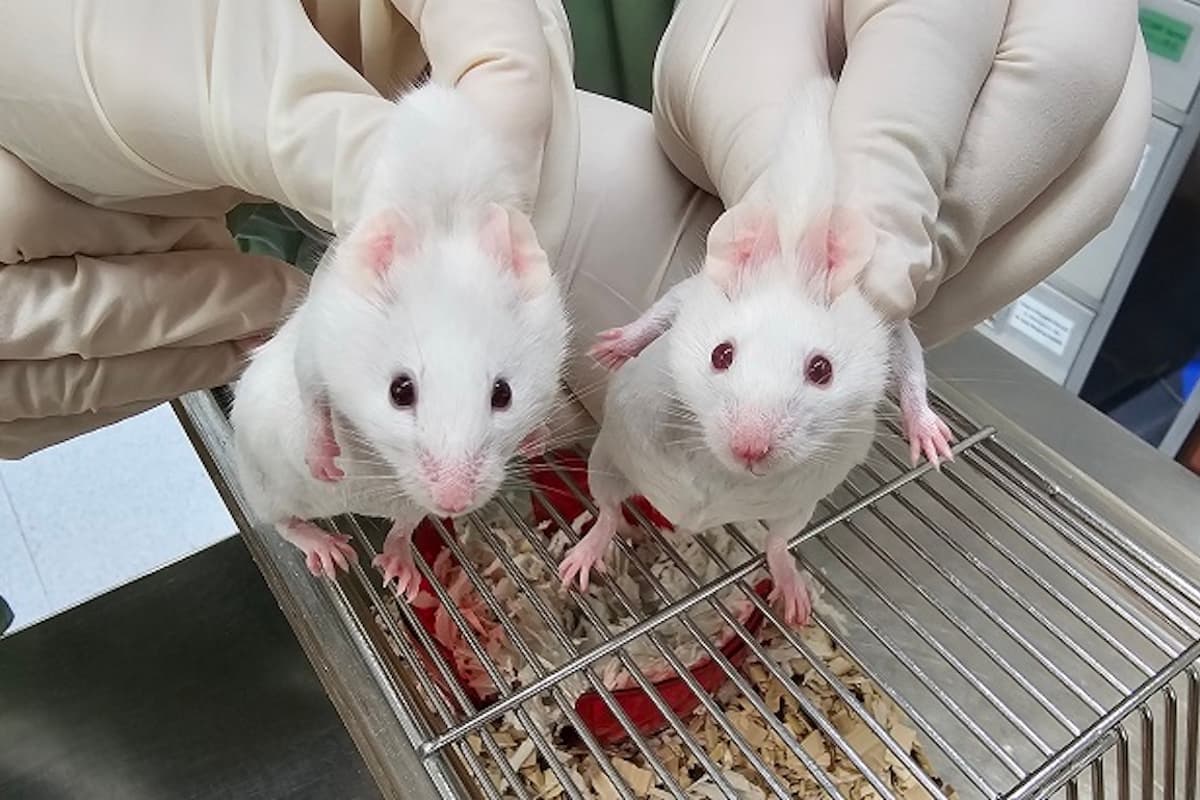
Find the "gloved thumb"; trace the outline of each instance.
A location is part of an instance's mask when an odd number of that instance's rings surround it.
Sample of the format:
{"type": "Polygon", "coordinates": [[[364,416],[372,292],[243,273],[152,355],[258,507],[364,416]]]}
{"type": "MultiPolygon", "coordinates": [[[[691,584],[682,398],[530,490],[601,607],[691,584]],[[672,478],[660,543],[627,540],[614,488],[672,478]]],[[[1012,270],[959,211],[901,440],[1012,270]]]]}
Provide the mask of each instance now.
{"type": "Polygon", "coordinates": [[[932,257],[932,231],[950,169],[957,157],[972,107],[991,67],[1004,24],[1007,2],[962,3],[958,0],[844,0],[844,20],[847,52],[832,110],[832,130],[841,188],[849,194],[848,203],[859,207],[877,227],[876,251],[863,277],[864,290],[886,315],[905,319],[913,312],[917,289],[928,276],[932,257]]]}

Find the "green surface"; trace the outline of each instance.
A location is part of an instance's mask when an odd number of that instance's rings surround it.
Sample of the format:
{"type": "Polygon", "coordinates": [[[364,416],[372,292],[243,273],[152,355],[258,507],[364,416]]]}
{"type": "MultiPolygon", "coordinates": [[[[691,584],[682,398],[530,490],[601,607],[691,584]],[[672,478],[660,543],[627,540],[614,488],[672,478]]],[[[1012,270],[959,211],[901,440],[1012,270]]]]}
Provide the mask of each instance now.
{"type": "Polygon", "coordinates": [[[1158,11],[1142,8],[1139,12],[1139,21],[1148,51],[1153,54],[1176,63],[1181,61],[1193,30],[1192,25],[1158,11]]]}
{"type": "Polygon", "coordinates": [[[311,274],[315,266],[312,243],[285,215],[277,204],[248,204],[236,207],[227,216],[227,226],[233,234],[238,247],[245,253],[270,256],[295,265],[311,274]]]}
{"type": "Polygon", "coordinates": [[[571,26],[575,55],[575,80],[581,89],[628,102],[649,111],[652,95],[652,67],[658,43],[670,19],[674,6],[673,0],[563,0],[571,26]]]}

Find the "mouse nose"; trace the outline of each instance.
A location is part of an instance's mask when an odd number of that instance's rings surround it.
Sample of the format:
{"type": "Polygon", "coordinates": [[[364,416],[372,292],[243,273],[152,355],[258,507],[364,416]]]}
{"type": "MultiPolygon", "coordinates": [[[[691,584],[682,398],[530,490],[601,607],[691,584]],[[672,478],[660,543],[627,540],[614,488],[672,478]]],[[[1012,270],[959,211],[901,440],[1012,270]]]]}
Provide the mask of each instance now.
{"type": "Polygon", "coordinates": [[[465,511],[470,505],[473,498],[473,492],[468,482],[461,480],[438,481],[432,488],[432,499],[439,512],[452,515],[465,511]]]}
{"type": "Polygon", "coordinates": [[[750,467],[760,463],[771,453],[772,445],[770,432],[765,425],[755,424],[739,426],[734,429],[730,444],[731,452],[737,460],[750,467]]]}
{"type": "Polygon", "coordinates": [[[478,471],[476,463],[472,460],[441,460],[430,457],[425,465],[427,484],[432,502],[437,513],[452,516],[462,513],[470,507],[475,498],[478,471]]]}
{"type": "Polygon", "coordinates": [[[737,444],[733,446],[732,450],[735,457],[748,466],[753,466],[763,461],[770,453],[771,449],[768,443],[756,443],[754,444],[737,444]]]}

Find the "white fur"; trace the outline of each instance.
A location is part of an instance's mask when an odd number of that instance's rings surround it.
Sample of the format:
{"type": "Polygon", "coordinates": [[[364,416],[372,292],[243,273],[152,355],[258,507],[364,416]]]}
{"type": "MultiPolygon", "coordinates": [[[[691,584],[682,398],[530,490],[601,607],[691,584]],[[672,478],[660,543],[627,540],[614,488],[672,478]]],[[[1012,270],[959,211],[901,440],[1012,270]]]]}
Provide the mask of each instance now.
{"type": "Polygon", "coordinates": [[[874,435],[876,408],[884,393],[888,377],[889,329],[858,292],[846,292],[829,309],[799,299],[795,292],[768,282],[730,303],[704,275],[689,278],[674,327],[619,370],[607,393],[604,422],[595,448],[631,485],[679,528],[698,532],[724,523],[807,517],[818,500],[834,490],[851,468],[865,459],[874,435]],[[751,474],[730,455],[730,418],[747,406],[778,417],[788,432],[756,474],[751,474]],[[807,384],[803,374],[810,353],[824,353],[834,365],[834,379],[827,388],[807,384]],[[736,359],[728,371],[712,371],[709,353],[726,339],[736,343],[736,359]]]}
{"type": "Polygon", "coordinates": [[[553,280],[533,297],[523,296],[518,279],[485,250],[478,233],[489,203],[523,211],[528,205],[517,191],[506,155],[486,131],[467,102],[450,89],[428,84],[397,100],[391,134],[365,192],[362,221],[387,208],[402,212],[424,236],[417,252],[390,265],[381,285],[371,285],[369,271],[353,261],[352,247],[333,248],[326,256],[301,307],[254,357],[238,384],[232,417],[242,481],[255,511],[269,520],[322,517],[350,512],[400,519],[419,517],[433,505],[418,465],[419,448],[439,458],[479,454],[481,487],[473,509],[492,497],[522,439],[548,415],[554,402],[567,339],[567,322],[559,288],[553,280]],[[317,481],[306,468],[306,396],[320,395],[332,409],[344,478],[335,484],[317,481]],[[389,393],[392,380],[402,371],[414,377],[418,401],[411,410],[393,407],[389,393]],[[494,412],[490,403],[493,382],[502,376],[511,383],[511,408],[494,412]]]}
{"type": "Polygon", "coordinates": [[[767,520],[775,533],[793,535],[808,520],[818,500],[830,493],[867,454],[874,436],[875,415],[889,379],[889,346],[892,328],[853,285],[827,305],[809,277],[813,274],[800,244],[811,223],[836,203],[832,153],[828,139],[829,88],[821,83],[803,91],[782,137],[761,195],[748,201],[775,214],[778,222],[781,251],[738,283],[738,290],[726,293],[708,274],[698,274],[676,288],[678,309],[668,330],[618,371],[607,392],[604,421],[591,464],[597,495],[641,494],[678,527],[695,532],[727,523],[767,520]],[[731,454],[732,418],[747,410],[774,420],[781,434],[767,459],[751,472],[731,454]],[[809,358],[819,352],[833,364],[833,379],[827,387],[809,384],[804,376],[809,358]],[[714,371],[709,360],[714,347],[727,340],[735,345],[734,362],[727,371],[714,371]]]}

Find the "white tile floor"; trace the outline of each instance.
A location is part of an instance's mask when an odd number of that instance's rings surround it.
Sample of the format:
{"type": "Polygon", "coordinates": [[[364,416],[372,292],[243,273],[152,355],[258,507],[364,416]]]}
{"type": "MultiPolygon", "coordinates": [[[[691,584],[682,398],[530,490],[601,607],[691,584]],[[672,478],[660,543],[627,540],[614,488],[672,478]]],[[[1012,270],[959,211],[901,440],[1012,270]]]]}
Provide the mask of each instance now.
{"type": "Polygon", "coordinates": [[[137,417],[46,450],[17,462],[0,462],[0,593],[16,613],[13,632],[236,533],[234,525],[170,407],[164,405],[137,417]]]}

